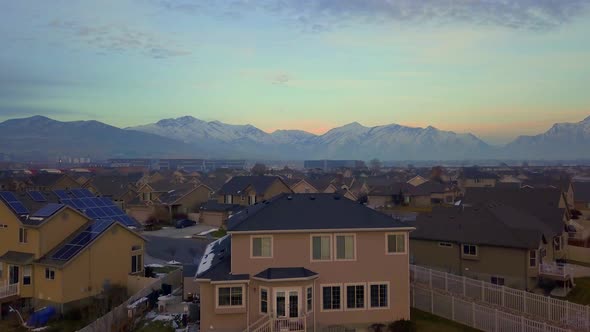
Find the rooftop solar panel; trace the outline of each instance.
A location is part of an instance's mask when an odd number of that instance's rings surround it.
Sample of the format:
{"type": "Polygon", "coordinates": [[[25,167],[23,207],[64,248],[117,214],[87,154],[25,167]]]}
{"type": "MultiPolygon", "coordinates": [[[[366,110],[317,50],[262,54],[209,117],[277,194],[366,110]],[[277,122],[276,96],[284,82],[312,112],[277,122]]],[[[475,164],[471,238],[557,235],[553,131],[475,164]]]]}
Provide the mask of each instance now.
{"type": "Polygon", "coordinates": [[[66,190],[54,190],[53,192],[61,199],[69,199],[70,197],[67,192],[66,190]]]}
{"type": "Polygon", "coordinates": [[[54,203],[49,203],[42,208],[35,212],[32,216],[35,217],[50,217],[66,205],[54,203]]]}
{"type": "Polygon", "coordinates": [[[70,241],[57,250],[51,257],[52,259],[65,261],[69,260],[88,245],[91,241],[97,237],[115,222],[111,220],[97,219],[82,232],[75,237],[70,241]]]}
{"type": "Polygon", "coordinates": [[[31,199],[35,201],[36,202],[47,202],[47,200],[43,194],[39,191],[28,191],[27,193],[31,199]]]}
{"type": "Polygon", "coordinates": [[[0,192],[0,198],[18,215],[25,215],[30,214],[28,210],[12,192],[2,191],[4,192],[0,192]]]}
{"type": "Polygon", "coordinates": [[[76,198],[91,198],[95,197],[89,190],[85,189],[72,189],[71,192],[76,198]]]}

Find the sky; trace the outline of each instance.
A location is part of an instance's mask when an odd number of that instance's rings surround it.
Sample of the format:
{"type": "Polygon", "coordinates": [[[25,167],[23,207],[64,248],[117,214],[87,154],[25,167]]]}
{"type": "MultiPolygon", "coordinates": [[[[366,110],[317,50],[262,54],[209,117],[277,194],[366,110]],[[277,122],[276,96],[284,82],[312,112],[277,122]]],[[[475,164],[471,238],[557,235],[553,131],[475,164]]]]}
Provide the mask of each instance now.
{"type": "Polygon", "coordinates": [[[40,114],[59,120],[97,120],[120,127],[151,123],[161,119],[190,115],[206,121],[217,120],[233,124],[251,124],[269,132],[279,129],[300,129],[320,134],[332,128],[356,121],[367,126],[398,124],[472,133],[493,144],[503,144],[522,134],[535,134],[545,131],[555,122],[578,122],[590,115],[590,3],[582,0],[507,0],[487,1],[447,0],[157,0],[45,1],[0,1],[0,120],[40,114]]]}

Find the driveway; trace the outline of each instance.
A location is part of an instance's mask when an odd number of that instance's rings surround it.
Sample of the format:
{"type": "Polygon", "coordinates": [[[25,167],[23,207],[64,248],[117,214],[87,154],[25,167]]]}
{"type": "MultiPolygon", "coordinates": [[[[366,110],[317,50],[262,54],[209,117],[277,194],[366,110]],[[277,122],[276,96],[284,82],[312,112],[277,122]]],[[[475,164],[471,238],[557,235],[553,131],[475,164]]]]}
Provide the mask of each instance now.
{"type": "Polygon", "coordinates": [[[147,236],[151,236],[173,238],[190,238],[194,235],[206,231],[213,229],[217,229],[217,228],[202,224],[197,224],[197,225],[179,229],[172,227],[165,227],[159,230],[155,231],[146,231],[142,232],[142,235],[147,236]]]}

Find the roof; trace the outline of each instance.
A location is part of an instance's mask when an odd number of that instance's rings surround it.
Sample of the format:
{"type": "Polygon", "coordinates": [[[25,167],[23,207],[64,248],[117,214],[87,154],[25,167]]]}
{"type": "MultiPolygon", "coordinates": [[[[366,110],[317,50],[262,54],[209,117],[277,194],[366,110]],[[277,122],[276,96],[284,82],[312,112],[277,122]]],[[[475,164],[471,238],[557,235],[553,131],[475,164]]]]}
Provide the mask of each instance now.
{"type": "Polygon", "coordinates": [[[410,235],[411,239],[433,240],[481,245],[528,249],[538,248],[543,238],[552,239],[555,235],[560,235],[563,230],[555,230],[544,222],[524,211],[505,205],[489,205],[491,206],[479,207],[436,208],[428,215],[419,215],[416,221],[409,223],[417,228],[410,235]]]}
{"type": "Polygon", "coordinates": [[[236,204],[230,204],[220,203],[216,200],[208,200],[207,202],[202,204],[200,208],[200,210],[207,211],[218,211],[216,212],[237,211],[242,210],[244,207],[240,205],[236,204]]]}
{"type": "Polygon", "coordinates": [[[305,268],[301,267],[289,267],[285,268],[269,268],[253,276],[260,279],[271,280],[298,279],[311,278],[318,276],[318,274],[305,268]]]}
{"type": "Polygon", "coordinates": [[[264,231],[284,231],[338,229],[386,229],[404,228],[408,226],[380,212],[371,209],[362,204],[347,199],[337,194],[281,194],[268,201],[255,204],[233,215],[228,221],[228,231],[235,232],[264,231]]]}
{"type": "Polygon", "coordinates": [[[258,193],[263,193],[276,181],[283,181],[277,176],[234,176],[227,182],[223,185],[219,191],[223,194],[227,194],[236,195],[242,194],[246,188],[251,187],[258,193]]]}
{"type": "Polygon", "coordinates": [[[68,175],[63,174],[45,173],[41,173],[31,177],[31,180],[35,186],[44,187],[49,187],[53,185],[66,176],[68,175]]]}
{"type": "Polygon", "coordinates": [[[578,202],[590,202],[590,182],[574,182],[573,184],[575,201],[578,202]]]}
{"type": "Polygon", "coordinates": [[[189,264],[187,265],[183,265],[182,269],[183,277],[185,278],[189,277],[193,279],[198,269],[198,265],[193,264],[189,264]]]}
{"type": "Polygon", "coordinates": [[[475,167],[470,167],[466,168],[463,168],[462,171],[461,178],[478,179],[497,179],[499,178],[496,174],[488,172],[481,171],[481,170],[475,167]]]}
{"type": "Polygon", "coordinates": [[[247,280],[249,280],[249,275],[245,274],[239,275],[231,275],[231,236],[227,235],[208,245],[200,262],[195,277],[197,279],[205,279],[213,281],[247,280]]]}
{"type": "Polygon", "coordinates": [[[0,261],[10,264],[14,264],[21,265],[28,264],[32,263],[32,262],[34,258],[34,254],[14,251],[7,251],[1,256],[0,257],[0,261]]]}
{"type": "Polygon", "coordinates": [[[99,191],[102,196],[109,196],[114,198],[118,198],[128,192],[130,188],[130,185],[134,185],[137,180],[129,176],[119,175],[98,175],[90,180],[90,183],[99,191]]]}
{"type": "Polygon", "coordinates": [[[200,187],[206,188],[208,192],[211,192],[211,189],[205,185],[199,185],[191,184],[191,186],[185,186],[176,188],[169,191],[160,195],[158,199],[162,204],[166,205],[170,205],[174,204],[188,194],[192,192],[200,187]]]}

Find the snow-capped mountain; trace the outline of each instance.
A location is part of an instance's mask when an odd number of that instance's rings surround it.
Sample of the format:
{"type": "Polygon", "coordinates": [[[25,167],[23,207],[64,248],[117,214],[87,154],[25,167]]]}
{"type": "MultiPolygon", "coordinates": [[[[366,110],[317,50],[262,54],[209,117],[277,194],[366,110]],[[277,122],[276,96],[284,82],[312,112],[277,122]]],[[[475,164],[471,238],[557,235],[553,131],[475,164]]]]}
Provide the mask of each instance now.
{"type": "Polygon", "coordinates": [[[234,148],[246,156],[263,152],[270,158],[345,158],[368,159],[372,158],[393,159],[455,159],[483,157],[491,150],[487,144],[471,134],[458,134],[448,131],[442,131],[433,127],[421,128],[406,127],[394,124],[385,126],[366,127],[356,122],[333,129],[322,135],[315,135],[304,131],[292,130],[278,130],[272,133],[267,133],[251,125],[235,125],[225,124],[218,121],[207,122],[191,117],[162,120],[154,124],[129,128],[179,140],[188,143],[203,143],[208,140],[208,145],[224,145],[227,150],[234,148]]]}
{"type": "Polygon", "coordinates": [[[506,146],[504,150],[504,155],[518,155],[524,158],[537,159],[582,159],[590,157],[590,116],[580,122],[576,123],[559,123],[555,124],[545,133],[533,136],[521,136],[506,146]]]}

